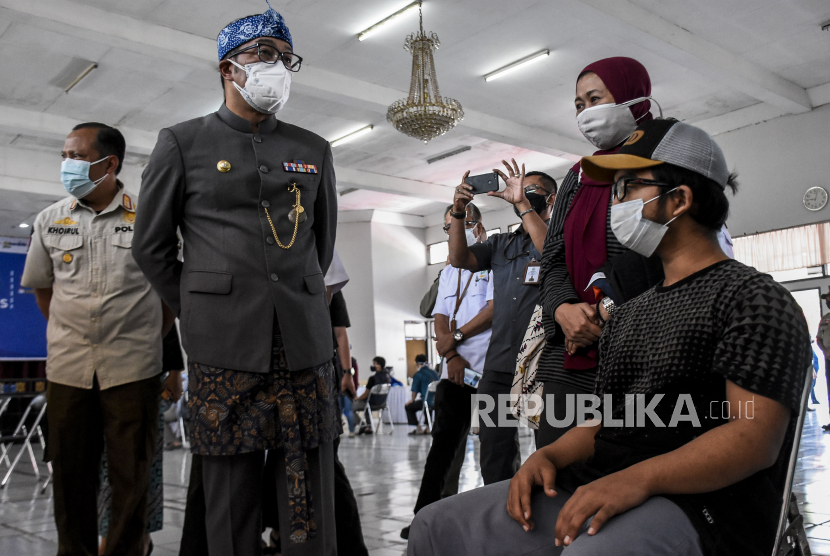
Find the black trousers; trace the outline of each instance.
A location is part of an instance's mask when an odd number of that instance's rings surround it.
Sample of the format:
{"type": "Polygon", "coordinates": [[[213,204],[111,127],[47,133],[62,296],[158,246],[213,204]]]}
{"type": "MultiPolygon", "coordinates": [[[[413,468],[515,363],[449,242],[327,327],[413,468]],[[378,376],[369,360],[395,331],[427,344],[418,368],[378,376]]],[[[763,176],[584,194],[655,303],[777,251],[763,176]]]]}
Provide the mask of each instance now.
{"type": "Polygon", "coordinates": [[[478,401],[479,413],[480,463],[483,481],[486,485],[510,479],[515,475],[520,465],[520,458],[518,434],[518,422],[510,411],[509,395],[513,378],[513,374],[485,370],[476,393],[480,396],[489,396],[496,404],[486,419],[480,416],[486,406],[483,401],[478,401]],[[499,426],[500,414],[502,420],[506,419],[506,426],[499,426]]]}
{"type": "Polygon", "coordinates": [[[465,385],[459,386],[447,380],[440,380],[435,395],[435,418],[432,431],[433,440],[426,461],[420,489],[414,510],[416,514],[424,507],[441,499],[447,476],[459,449],[460,444],[466,444],[471,422],[471,400],[475,389],[465,385]]]}
{"type": "Polygon", "coordinates": [[[418,420],[417,413],[424,409],[424,404],[422,399],[417,399],[405,405],[405,412],[406,410],[408,424],[412,426],[416,426],[420,424],[418,420]]]}
{"type": "Polygon", "coordinates": [[[576,425],[575,411],[571,413],[573,418],[568,425],[557,427],[549,423],[549,412],[553,410],[553,417],[558,421],[565,421],[567,414],[567,408],[568,398],[572,396],[571,405],[576,408],[575,398],[576,394],[591,394],[579,388],[557,382],[549,381],[544,383],[543,392],[544,406],[539,428],[534,431],[537,449],[550,445],[576,425]]]}
{"type": "MultiPolygon", "coordinates": [[[[336,537],[338,556],[368,556],[368,551],[364,541],[357,503],[344,467],[338,458],[339,438],[333,442],[334,462],[334,502],[336,525],[336,537]]],[[[207,530],[205,521],[206,511],[204,488],[202,477],[202,456],[194,454],[192,460],[187,499],[179,556],[204,556],[208,555],[207,540],[207,530]]],[[[273,474],[265,471],[264,482],[272,484],[265,486],[266,491],[273,492],[270,501],[266,499],[263,503],[263,518],[265,526],[278,527],[276,504],[276,487],[273,474]]],[[[276,461],[270,458],[272,464],[276,461]]]]}
{"type": "MultiPolygon", "coordinates": [[[[207,511],[206,519],[209,556],[259,556],[261,552],[261,536],[263,529],[263,481],[265,452],[258,451],[228,456],[202,456],[202,470],[207,511]]],[[[268,451],[268,459],[274,458],[278,523],[282,544],[281,549],[284,556],[336,556],[336,531],[334,509],[334,459],[332,443],[327,443],[305,453],[308,463],[307,484],[311,491],[315,522],[317,527],[316,536],[302,543],[292,543],[287,538],[291,527],[284,454],[282,449],[268,451]]]]}
{"type": "Polygon", "coordinates": [[[207,536],[207,529],[205,520],[206,512],[206,506],[202,473],[202,455],[192,454],[191,466],[186,503],[185,514],[180,545],[179,556],[204,556],[208,555],[207,536]]]}
{"type": "Polygon", "coordinates": [[[334,441],[334,500],[337,529],[337,556],[368,556],[368,550],[364,541],[357,502],[343,465],[338,456],[339,438],[334,441]]]}
{"type": "Polygon", "coordinates": [[[58,556],[94,556],[98,554],[97,496],[103,442],[106,438],[110,483],[112,487],[111,518],[105,555],[143,556],[150,463],[153,456],[158,425],[160,383],[158,376],[102,390],[95,379],[92,390],[49,382],[47,389],[47,420],[49,427],[47,446],[47,459],[52,462],[55,519],[58,533],[58,556]]]}

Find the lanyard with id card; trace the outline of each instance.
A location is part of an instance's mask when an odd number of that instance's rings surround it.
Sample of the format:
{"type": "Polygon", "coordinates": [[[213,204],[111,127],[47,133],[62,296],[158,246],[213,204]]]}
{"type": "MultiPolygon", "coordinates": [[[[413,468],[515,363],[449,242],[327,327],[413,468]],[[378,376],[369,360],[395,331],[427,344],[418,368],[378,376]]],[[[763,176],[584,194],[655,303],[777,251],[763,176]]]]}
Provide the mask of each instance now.
{"type": "Polygon", "coordinates": [[[540,262],[536,261],[533,257],[530,262],[526,266],[524,272],[524,278],[523,285],[538,285],[540,278],[540,262]]]}

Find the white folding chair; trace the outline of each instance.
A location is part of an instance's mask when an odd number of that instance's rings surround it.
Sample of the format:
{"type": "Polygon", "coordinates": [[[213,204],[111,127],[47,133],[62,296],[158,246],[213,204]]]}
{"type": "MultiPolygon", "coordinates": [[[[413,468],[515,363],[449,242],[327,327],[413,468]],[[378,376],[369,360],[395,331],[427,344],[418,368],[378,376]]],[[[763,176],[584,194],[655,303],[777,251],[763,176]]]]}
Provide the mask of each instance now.
{"type": "Polygon", "coordinates": [[[391,384],[380,384],[372,387],[370,391],[364,411],[364,415],[368,415],[370,426],[374,432],[375,428],[373,417],[373,411],[379,411],[379,427],[377,430],[378,434],[383,425],[383,411],[386,410],[390,427],[390,434],[394,433],[394,425],[391,414],[387,404],[388,400],[388,395],[391,388],[391,384]],[[383,403],[371,405],[369,402],[371,402],[373,395],[381,396],[385,396],[383,403]]]}
{"type": "MultiPolygon", "coordinates": [[[[0,437],[0,444],[2,444],[2,454],[0,454],[0,461],[8,460],[8,456],[14,443],[22,441],[21,449],[9,465],[8,471],[0,483],[0,488],[5,488],[11,475],[24,452],[28,452],[35,475],[39,479],[40,473],[31,443],[33,436],[37,435],[41,447],[45,448],[45,442],[40,425],[46,410],[46,394],[41,394],[32,399],[12,435],[0,437]],[[28,430],[26,424],[27,418],[35,412],[38,412],[28,430]]],[[[46,483],[51,479],[51,465],[47,463],[50,475],[46,483]]]]}
{"type": "Polygon", "coordinates": [[[782,499],[782,507],[772,556],[810,556],[811,552],[804,527],[803,516],[800,515],[796,498],[792,491],[792,486],[803,427],[812,385],[813,369],[811,365],[808,369],[801,399],[800,411],[797,420],[785,481],[784,493],[782,499]]]}
{"type": "Polygon", "coordinates": [[[428,399],[424,400],[423,412],[425,416],[426,423],[431,432],[434,420],[434,408],[430,408],[427,402],[431,394],[435,393],[440,380],[438,381],[434,381],[429,384],[427,392],[427,398],[428,399]]]}

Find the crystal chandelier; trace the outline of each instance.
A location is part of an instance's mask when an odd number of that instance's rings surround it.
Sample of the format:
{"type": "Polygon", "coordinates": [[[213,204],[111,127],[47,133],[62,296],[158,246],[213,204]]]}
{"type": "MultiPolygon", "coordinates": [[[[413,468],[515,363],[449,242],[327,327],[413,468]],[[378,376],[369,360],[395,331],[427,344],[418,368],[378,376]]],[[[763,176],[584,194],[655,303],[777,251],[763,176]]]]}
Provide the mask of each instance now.
{"type": "Polygon", "coordinates": [[[426,143],[452,129],[463,119],[464,113],[459,102],[451,98],[441,97],[436,75],[432,51],[441,45],[436,33],[432,32],[428,35],[424,32],[421,11],[419,5],[420,19],[420,31],[409,35],[405,40],[404,49],[412,53],[413,59],[410,89],[408,97],[395,102],[388,108],[387,119],[397,130],[407,135],[421,140],[426,143]]]}

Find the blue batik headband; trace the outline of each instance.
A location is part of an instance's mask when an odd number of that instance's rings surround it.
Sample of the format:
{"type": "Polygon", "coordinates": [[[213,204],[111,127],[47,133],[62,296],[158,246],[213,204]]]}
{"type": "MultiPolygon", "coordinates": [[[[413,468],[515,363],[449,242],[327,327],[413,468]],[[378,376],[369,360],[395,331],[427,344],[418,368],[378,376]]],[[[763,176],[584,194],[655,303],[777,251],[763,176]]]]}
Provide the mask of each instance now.
{"type": "Polygon", "coordinates": [[[267,0],[269,9],[262,14],[243,18],[230,24],[221,31],[217,39],[218,55],[220,62],[227,53],[247,42],[260,37],[268,36],[286,41],[293,47],[292,38],[282,16],[271,7],[267,0]]]}

